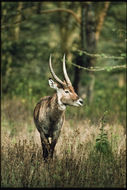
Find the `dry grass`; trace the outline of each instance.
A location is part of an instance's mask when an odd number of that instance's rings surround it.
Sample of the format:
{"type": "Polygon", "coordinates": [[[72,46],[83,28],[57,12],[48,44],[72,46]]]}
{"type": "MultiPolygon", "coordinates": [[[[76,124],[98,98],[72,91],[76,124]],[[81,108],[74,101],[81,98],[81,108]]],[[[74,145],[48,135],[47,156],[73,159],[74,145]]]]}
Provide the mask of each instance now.
{"type": "MultiPolygon", "coordinates": [[[[4,187],[116,187],[114,188],[121,187],[121,188],[126,186],[126,137],[122,126],[116,124],[111,126],[107,123],[105,126],[105,131],[108,137],[108,141],[111,146],[111,154],[104,154],[101,152],[97,151],[95,147],[97,138],[100,133],[100,125],[91,125],[89,121],[85,120],[80,121],[74,120],[69,120],[65,122],[61,132],[61,134],[55,149],[54,159],[46,164],[43,162],[39,135],[34,125],[33,121],[31,117],[26,110],[18,109],[16,114],[17,118],[10,110],[9,117],[7,110],[9,103],[8,106],[3,108],[2,121],[2,134],[1,165],[1,186],[4,187]],[[14,127],[17,130],[13,131],[14,127]],[[20,121],[20,124],[17,122],[20,121]]],[[[20,103],[18,103],[18,108],[20,107],[20,103]]]]}

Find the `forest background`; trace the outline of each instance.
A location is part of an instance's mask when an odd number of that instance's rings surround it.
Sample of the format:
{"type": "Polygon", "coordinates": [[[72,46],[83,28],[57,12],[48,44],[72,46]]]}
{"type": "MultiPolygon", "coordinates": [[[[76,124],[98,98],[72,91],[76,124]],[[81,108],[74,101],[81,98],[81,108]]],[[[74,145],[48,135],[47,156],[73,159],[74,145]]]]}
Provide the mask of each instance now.
{"type": "MultiPolygon", "coordinates": [[[[25,170],[20,170],[22,178],[17,182],[16,175],[18,169],[12,172],[13,167],[8,166],[5,173],[4,167],[10,162],[9,151],[10,145],[12,152],[16,154],[15,144],[26,139],[30,148],[32,146],[29,142],[37,143],[39,147],[36,151],[40,151],[40,141],[33,120],[33,111],[36,104],[41,97],[53,94],[53,90],[48,86],[48,80],[51,76],[48,65],[50,53],[52,56],[52,63],[55,71],[59,78],[63,79],[62,66],[62,59],[65,52],[68,74],[76,91],[85,101],[83,108],[68,107],[66,113],[66,122],[63,128],[65,136],[61,136],[58,147],[56,147],[56,156],[60,155],[60,147],[67,133],[75,137],[75,130],[84,130],[79,132],[83,138],[86,129],[88,133],[86,137],[93,148],[98,143],[97,138],[100,133],[103,137],[104,131],[99,129],[107,126],[106,138],[106,142],[112,146],[112,154],[116,154],[119,162],[122,157],[123,167],[119,166],[121,168],[121,176],[114,176],[114,180],[109,181],[110,175],[105,179],[98,181],[101,175],[98,174],[97,184],[93,184],[95,174],[86,176],[83,183],[74,184],[77,180],[74,175],[66,173],[67,183],[62,184],[61,179],[58,174],[51,180],[49,175],[50,182],[43,182],[34,183],[35,187],[40,186],[48,187],[53,185],[58,186],[83,186],[95,187],[99,186],[103,187],[108,186],[117,187],[121,187],[125,186],[125,158],[125,141],[126,137],[125,133],[126,121],[126,44],[127,40],[126,35],[126,2],[45,2],[2,2],[1,33],[2,50],[1,59],[1,96],[1,122],[3,155],[2,160],[3,167],[2,174],[2,186],[32,186],[31,178],[27,179],[24,174],[25,170]],[[74,180],[70,181],[69,176],[74,180]],[[90,180],[88,184],[88,176],[90,180]]],[[[78,143],[89,149],[85,139],[81,144],[80,139],[78,143]]],[[[36,172],[31,174],[32,169],[28,168],[29,176],[35,176],[36,172]]],[[[98,160],[97,154],[90,166],[98,160]]],[[[101,153],[105,152],[102,147],[98,149],[101,153]]],[[[63,153],[67,147],[64,145],[63,153]]],[[[68,141],[68,146],[70,146],[71,141],[68,141]]],[[[80,149],[77,144],[76,150],[80,149]]],[[[19,143],[17,146],[24,146],[19,143]]],[[[59,164],[61,168],[62,160],[59,164]]],[[[71,156],[72,152],[67,153],[71,156]]],[[[113,168],[111,173],[114,174],[113,168]]],[[[83,173],[80,177],[82,180],[83,173]]],[[[86,151],[88,156],[90,153],[86,151]]]]}

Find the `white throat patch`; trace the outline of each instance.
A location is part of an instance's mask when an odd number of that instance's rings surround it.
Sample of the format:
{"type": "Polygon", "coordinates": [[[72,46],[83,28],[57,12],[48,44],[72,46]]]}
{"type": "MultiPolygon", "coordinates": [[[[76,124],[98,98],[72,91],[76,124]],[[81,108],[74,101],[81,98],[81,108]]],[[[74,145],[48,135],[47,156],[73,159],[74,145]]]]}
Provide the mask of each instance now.
{"type": "Polygon", "coordinates": [[[61,101],[62,94],[61,89],[57,89],[57,90],[58,104],[59,104],[58,109],[62,111],[66,109],[66,107],[61,101]]]}

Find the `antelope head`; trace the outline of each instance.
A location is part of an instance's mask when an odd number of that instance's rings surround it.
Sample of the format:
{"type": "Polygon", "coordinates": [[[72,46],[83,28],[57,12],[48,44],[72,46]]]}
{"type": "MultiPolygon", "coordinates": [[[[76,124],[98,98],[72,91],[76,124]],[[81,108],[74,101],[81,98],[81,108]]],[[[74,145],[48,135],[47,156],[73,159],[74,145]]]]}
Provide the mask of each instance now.
{"type": "Polygon", "coordinates": [[[55,73],[52,67],[51,58],[51,54],[49,60],[49,65],[50,71],[53,77],[56,81],[55,83],[50,77],[49,82],[50,87],[55,89],[57,93],[59,107],[62,111],[63,110],[65,109],[67,105],[78,106],[82,106],[83,104],[83,100],[80,98],[79,97],[76,93],[69,78],[66,70],[65,59],[65,55],[64,53],[63,62],[63,70],[64,78],[65,80],[63,81],[58,78],[55,73]]]}

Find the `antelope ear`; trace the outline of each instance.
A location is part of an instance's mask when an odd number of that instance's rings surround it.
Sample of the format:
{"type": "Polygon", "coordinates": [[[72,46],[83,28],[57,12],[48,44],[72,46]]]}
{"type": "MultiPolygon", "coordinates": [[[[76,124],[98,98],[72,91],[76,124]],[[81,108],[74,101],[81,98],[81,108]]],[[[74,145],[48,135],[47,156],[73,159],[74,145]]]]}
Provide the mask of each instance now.
{"type": "Polygon", "coordinates": [[[53,88],[57,90],[58,89],[57,84],[58,83],[54,82],[50,77],[49,79],[49,85],[52,89],[53,88]]]}

